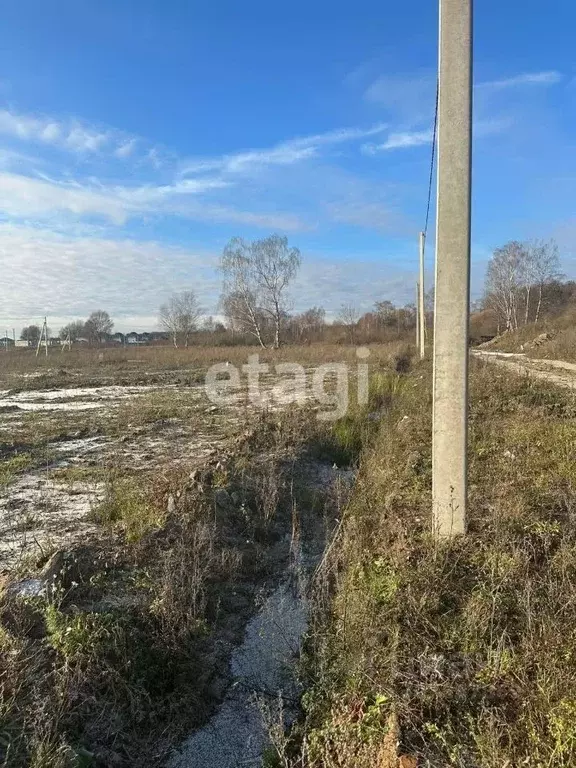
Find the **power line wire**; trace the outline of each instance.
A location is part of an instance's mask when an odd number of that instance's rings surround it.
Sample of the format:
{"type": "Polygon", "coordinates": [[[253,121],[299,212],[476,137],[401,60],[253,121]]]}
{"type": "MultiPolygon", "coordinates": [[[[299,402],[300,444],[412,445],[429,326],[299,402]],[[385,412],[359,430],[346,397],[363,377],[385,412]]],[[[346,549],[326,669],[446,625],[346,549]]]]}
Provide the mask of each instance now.
{"type": "Polygon", "coordinates": [[[429,180],[427,205],[424,232],[425,237],[426,239],[428,228],[431,204],[433,181],[435,158],[436,142],[437,138],[438,118],[439,94],[439,78],[437,81],[435,107],[435,112],[433,134],[432,140],[431,157],[429,180]]]}

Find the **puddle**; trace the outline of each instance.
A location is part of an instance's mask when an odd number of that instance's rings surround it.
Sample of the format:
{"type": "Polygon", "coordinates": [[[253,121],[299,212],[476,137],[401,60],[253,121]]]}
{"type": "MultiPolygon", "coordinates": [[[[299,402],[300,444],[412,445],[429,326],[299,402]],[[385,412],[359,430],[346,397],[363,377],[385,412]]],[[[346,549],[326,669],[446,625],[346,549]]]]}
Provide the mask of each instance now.
{"type": "Polygon", "coordinates": [[[279,696],[282,696],[284,721],[287,726],[297,716],[299,692],[295,674],[296,663],[302,639],[307,628],[307,606],[305,598],[286,580],[267,598],[258,614],[247,625],[243,643],[233,651],[230,666],[234,681],[220,709],[207,725],[194,733],[168,763],[166,768],[235,768],[240,765],[249,768],[260,766],[263,753],[269,742],[260,700],[278,711],[279,696]]]}

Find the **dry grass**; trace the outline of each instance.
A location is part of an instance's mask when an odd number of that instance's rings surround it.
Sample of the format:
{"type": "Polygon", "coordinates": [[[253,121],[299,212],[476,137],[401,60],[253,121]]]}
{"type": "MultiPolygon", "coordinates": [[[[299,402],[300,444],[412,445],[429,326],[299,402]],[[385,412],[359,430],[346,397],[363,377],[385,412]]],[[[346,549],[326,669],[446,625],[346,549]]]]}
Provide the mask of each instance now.
{"type": "MultiPolygon", "coordinates": [[[[62,354],[57,349],[47,357],[36,357],[31,350],[16,350],[2,355],[2,366],[0,372],[0,383],[8,388],[29,389],[101,383],[153,383],[167,379],[159,374],[170,374],[172,382],[191,383],[201,381],[205,370],[211,365],[228,361],[239,366],[246,363],[250,355],[259,354],[261,362],[273,364],[283,362],[294,361],[306,366],[329,362],[356,362],[356,347],[339,344],[318,343],[304,346],[290,345],[277,350],[263,350],[254,346],[242,346],[220,347],[198,346],[178,349],[168,346],[137,347],[133,349],[116,348],[92,349],[76,349],[62,354]],[[178,374],[186,374],[185,379],[178,379],[178,374]]],[[[388,362],[397,352],[406,346],[405,341],[382,344],[371,344],[372,359],[376,362],[388,362]]]]}
{"type": "Polygon", "coordinates": [[[576,362],[576,331],[575,327],[576,311],[572,306],[560,315],[546,319],[538,323],[520,327],[517,331],[504,334],[490,348],[508,352],[517,352],[524,351],[529,357],[562,360],[572,362],[576,362]],[[531,343],[541,334],[548,334],[550,338],[535,345],[531,343]]]}
{"type": "MultiPolygon", "coordinates": [[[[245,624],[253,612],[256,591],[284,571],[290,556],[289,538],[298,537],[300,521],[294,475],[298,457],[323,445],[330,456],[346,452],[345,462],[357,460],[362,441],[355,434],[354,420],[340,422],[338,435],[316,421],[312,408],[256,414],[231,453],[215,457],[191,479],[187,462],[143,473],[136,467],[122,469],[122,442],[107,463],[59,469],[56,476],[71,483],[95,480],[108,484],[108,496],[95,514],[103,529],[100,543],[66,553],[66,562],[45,598],[16,598],[5,591],[0,596],[0,761],[15,768],[77,768],[81,766],[160,766],[173,743],[206,720],[226,689],[230,646],[240,641],[245,624]]],[[[253,348],[168,350],[164,349],[106,350],[103,362],[91,351],[62,356],[62,364],[14,354],[14,362],[2,370],[11,385],[35,388],[77,384],[149,382],[141,369],[156,368],[162,382],[174,383],[174,375],[183,375],[181,382],[196,384],[208,364],[228,359],[240,366],[257,350],[253,348]],[[19,379],[11,374],[36,370],[37,363],[46,368],[44,377],[19,379]]],[[[154,392],[117,408],[113,413],[25,414],[17,436],[4,431],[0,446],[10,478],[26,467],[14,455],[42,456],[49,441],[102,433],[115,437],[148,433],[156,424],[176,419],[207,430],[218,417],[198,408],[192,392],[154,392]]],[[[299,361],[304,365],[343,361],[357,363],[355,348],[318,345],[263,353],[262,359],[299,361]]],[[[392,367],[406,356],[401,344],[372,348],[373,371],[392,367]]],[[[381,374],[377,388],[378,407],[389,407],[401,374],[381,374]]]]}
{"type": "Polygon", "coordinates": [[[309,413],[296,411],[284,414],[263,413],[237,443],[235,453],[215,459],[191,478],[185,466],[153,478],[127,477],[112,470],[105,476],[110,492],[95,516],[112,533],[105,548],[69,552],[47,597],[16,598],[5,592],[0,598],[0,754],[6,765],[16,768],[77,768],[81,766],[161,766],[172,744],[206,720],[223,695],[229,682],[228,655],[233,644],[240,642],[245,625],[252,614],[258,589],[281,574],[290,555],[286,536],[292,532],[292,469],[314,423],[309,413]],[[173,499],[171,512],[166,500],[173,499]]]}
{"type": "Polygon", "coordinates": [[[527,765],[537,768],[567,768],[576,764],[576,636],[576,472],[573,459],[576,442],[576,403],[573,394],[478,366],[472,376],[470,528],[468,536],[439,545],[430,538],[430,385],[419,369],[398,394],[362,463],[357,488],[322,576],[334,585],[334,598],[325,614],[326,624],[312,636],[308,666],[313,682],[305,698],[307,718],[294,744],[286,749],[293,766],[332,768],[414,765],[431,767],[498,768],[527,765]],[[389,755],[394,722],[398,722],[399,752],[389,755]]]}

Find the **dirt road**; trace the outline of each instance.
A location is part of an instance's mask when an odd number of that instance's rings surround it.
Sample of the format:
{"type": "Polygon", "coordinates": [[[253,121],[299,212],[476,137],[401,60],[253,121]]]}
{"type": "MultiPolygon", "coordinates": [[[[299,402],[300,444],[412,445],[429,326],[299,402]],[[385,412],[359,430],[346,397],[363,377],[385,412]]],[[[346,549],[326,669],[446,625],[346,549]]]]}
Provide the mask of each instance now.
{"type": "Polygon", "coordinates": [[[515,373],[546,381],[565,388],[576,389],[576,364],[558,360],[538,359],[530,358],[520,353],[512,353],[496,352],[474,349],[471,354],[477,359],[482,359],[508,369],[515,373]]]}

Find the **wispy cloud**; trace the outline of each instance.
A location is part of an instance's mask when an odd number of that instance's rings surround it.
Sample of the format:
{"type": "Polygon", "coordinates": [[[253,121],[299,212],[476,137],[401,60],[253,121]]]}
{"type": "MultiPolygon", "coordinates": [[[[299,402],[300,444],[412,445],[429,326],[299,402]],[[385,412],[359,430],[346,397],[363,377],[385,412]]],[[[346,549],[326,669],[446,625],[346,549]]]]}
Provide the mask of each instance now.
{"type": "Polygon", "coordinates": [[[524,86],[540,86],[555,85],[562,81],[563,77],[560,72],[553,70],[519,74],[508,78],[478,83],[475,88],[497,91],[524,86]]]}
{"type": "Polygon", "coordinates": [[[380,144],[366,144],[361,149],[367,154],[376,154],[382,151],[419,146],[432,143],[432,130],[426,130],[424,131],[409,131],[396,133],[392,133],[384,143],[380,144]]]}
{"type": "Polygon", "coordinates": [[[17,218],[52,216],[59,213],[66,213],[76,217],[87,216],[103,216],[116,225],[124,224],[128,215],[128,206],[112,196],[93,190],[78,186],[66,185],[45,180],[8,173],[0,173],[0,208],[5,215],[17,218]]]}
{"type": "Polygon", "coordinates": [[[229,223],[289,231],[300,231],[311,227],[300,216],[286,212],[251,211],[223,205],[206,198],[208,192],[229,186],[228,182],[215,178],[183,179],[172,185],[156,186],[151,185],[136,187],[93,185],[55,181],[47,177],[33,178],[0,171],[0,210],[6,215],[19,221],[31,219],[51,221],[57,219],[63,225],[61,216],[68,216],[70,225],[74,228],[79,219],[96,217],[120,227],[133,217],[170,215],[215,223],[229,223]]]}
{"type": "MultiPolygon", "coordinates": [[[[428,130],[399,132],[390,134],[386,141],[380,144],[367,143],[362,146],[362,150],[365,154],[374,155],[391,150],[412,148],[431,144],[433,137],[433,130],[428,130]]],[[[513,121],[509,118],[502,119],[494,118],[495,119],[478,120],[474,122],[473,134],[475,138],[482,138],[500,133],[511,127],[513,121]]]]}
{"type": "Polygon", "coordinates": [[[74,152],[97,152],[107,143],[116,140],[113,132],[106,130],[99,130],[85,125],[76,120],[60,121],[53,118],[30,116],[5,109],[0,111],[0,133],[25,141],[55,145],[74,152]]]}
{"type": "Polygon", "coordinates": [[[123,159],[128,157],[132,155],[136,147],[137,139],[132,138],[125,141],[118,146],[114,153],[118,157],[123,159]]]}
{"type": "Polygon", "coordinates": [[[135,156],[141,148],[140,159],[148,160],[153,167],[160,168],[165,158],[165,154],[160,147],[152,147],[143,140],[111,127],[95,126],[73,117],[63,119],[50,116],[25,114],[12,109],[0,109],[0,134],[27,144],[50,146],[79,156],[102,155],[113,157],[124,161],[135,156]]]}
{"type": "Polygon", "coordinates": [[[225,174],[248,174],[267,166],[282,165],[291,165],[318,156],[322,147],[357,141],[382,132],[387,128],[386,124],[380,123],[367,128],[347,128],[293,139],[282,142],[270,148],[250,150],[214,158],[208,158],[192,159],[184,163],[181,171],[182,175],[188,175],[217,170],[225,174]]]}
{"type": "Polygon", "coordinates": [[[403,74],[389,74],[383,75],[374,80],[364,91],[364,97],[366,101],[379,105],[397,120],[410,123],[429,118],[434,109],[434,97],[436,86],[436,75],[433,71],[422,70],[413,73],[403,74]]]}

